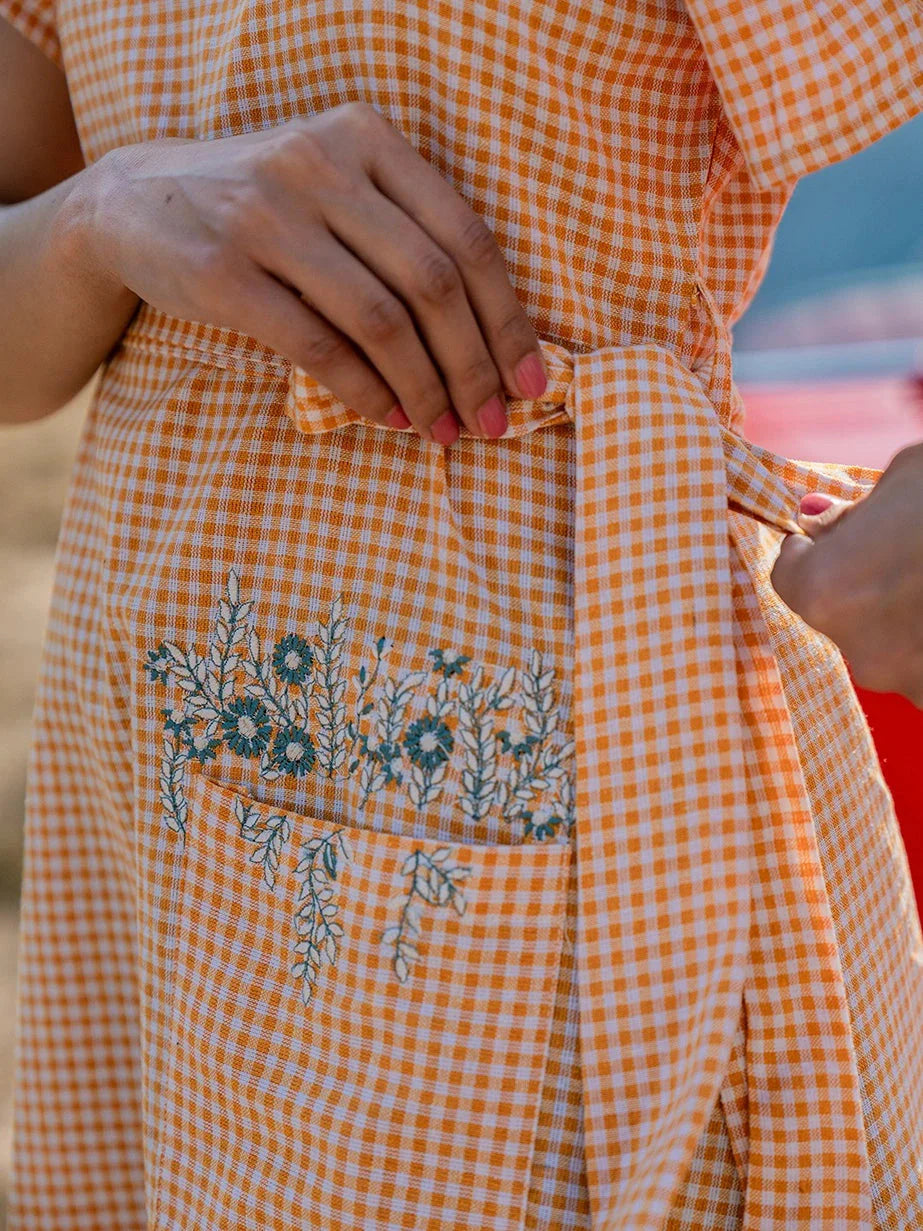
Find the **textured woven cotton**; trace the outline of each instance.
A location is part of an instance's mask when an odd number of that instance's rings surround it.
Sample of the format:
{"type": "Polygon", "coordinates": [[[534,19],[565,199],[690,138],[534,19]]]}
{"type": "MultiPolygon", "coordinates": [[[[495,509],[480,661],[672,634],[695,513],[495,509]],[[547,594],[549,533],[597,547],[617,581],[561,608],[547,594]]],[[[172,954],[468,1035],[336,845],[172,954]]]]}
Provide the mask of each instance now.
{"type": "Polygon", "coordinates": [[[777,600],[767,576],[802,492],[816,486],[851,499],[867,491],[877,472],[789,462],[743,441],[728,329],[753,294],[795,175],[861,147],[920,108],[920,42],[912,3],[829,5],[816,23],[786,6],[632,3],[260,5],[0,0],[0,9],[66,70],[88,161],[121,143],[167,135],[218,138],[360,97],[375,103],[486,218],[539,335],[551,379],[540,399],[512,402],[504,440],[461,439],[448,450],[368,423],[279,356],[242,335],[141,308],[108,361],[86,421],[62,526],[29,765],[11,1226],[17,1231],[438,1228],[755,1231],[794,1227],[898,1230],[923,1225],[923,937],[893,808],[840,655],[777,600]]]}

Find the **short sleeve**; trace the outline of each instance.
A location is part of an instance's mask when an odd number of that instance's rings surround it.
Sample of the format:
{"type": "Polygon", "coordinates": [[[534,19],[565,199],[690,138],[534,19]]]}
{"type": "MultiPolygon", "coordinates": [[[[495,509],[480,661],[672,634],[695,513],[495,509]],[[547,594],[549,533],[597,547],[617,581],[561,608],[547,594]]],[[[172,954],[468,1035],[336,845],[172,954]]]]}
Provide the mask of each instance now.
{"type": "Polygon", "coordinates": [[[61,49],[58,37],[55,10],[55,0],[0,0],[0,16],[6,20],[59,67],[62,67],[61,49]]]}
{"type": "Polygon", "coordinates": [[[700,39],[726,113],[758,189],[773,189],[857,152],[923,111],[923,0],[797,0],[686,0],[687,9],[700,39]]]}

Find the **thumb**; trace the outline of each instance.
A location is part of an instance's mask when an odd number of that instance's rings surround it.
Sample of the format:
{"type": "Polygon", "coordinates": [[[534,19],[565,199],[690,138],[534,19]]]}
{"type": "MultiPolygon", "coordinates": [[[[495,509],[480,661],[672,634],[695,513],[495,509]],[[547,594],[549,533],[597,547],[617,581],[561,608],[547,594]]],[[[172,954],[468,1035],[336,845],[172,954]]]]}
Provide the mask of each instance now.
{"type": "Polygon", "coordinates": [[[855,502],[846,501],[829,495],[817,493],[809,493],[802,498],[796,520],[800,528],[812,538],[816,538],[840,519],[845,512],[852,508],[855,502]]]}
{"type": "Polygon", "coordinates": [[[789,608],[804,618],[809,599],[812,555],[815,549],[812,539],[806,535],[789,534],[784,539],[770,576],[771,584],[789,608]]]}

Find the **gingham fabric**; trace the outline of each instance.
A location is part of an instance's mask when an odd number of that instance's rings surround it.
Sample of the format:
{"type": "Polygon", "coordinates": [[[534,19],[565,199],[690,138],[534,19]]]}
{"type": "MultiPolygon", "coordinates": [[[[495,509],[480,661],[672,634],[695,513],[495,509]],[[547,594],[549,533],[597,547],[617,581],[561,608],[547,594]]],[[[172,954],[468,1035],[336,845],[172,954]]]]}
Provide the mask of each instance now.
{"type": "Polygon", "coordinates": [[[255,339],[141,307],[106,365],[86,421],[63,519],[28,771],[11,1218],[13,1231],[438,1228],[759,1231],[793,1227],[902,1229],[923,1225],[923,937],[894,811],[840,654],[774,597],[767,575],[805,489],[861,496],[877,472],[791,462],[744,443],[728,333],[765,269],[772,231],[806,155],[804,115],[821,100],[825,137],[810,148],[814,166],[862,146],[923,103],[892,104],[921,63],[909,4],[831,7],[824,70],[798,17],[773,8],[774,36],[752,26],[753,6],[603,3],[342,5],[121,4],[0,0],[0,10],[65,66],[88,160],[117,144],[165,135],[215,138],[363,97],[378,106],[487,219],[541,340],[550,382],[540,399],[510,402],[510,430],[500,442],[464,436],[449,449],[371,424],[255,339]],[[771,80],[775,130],[759,110],[771,80]]]}

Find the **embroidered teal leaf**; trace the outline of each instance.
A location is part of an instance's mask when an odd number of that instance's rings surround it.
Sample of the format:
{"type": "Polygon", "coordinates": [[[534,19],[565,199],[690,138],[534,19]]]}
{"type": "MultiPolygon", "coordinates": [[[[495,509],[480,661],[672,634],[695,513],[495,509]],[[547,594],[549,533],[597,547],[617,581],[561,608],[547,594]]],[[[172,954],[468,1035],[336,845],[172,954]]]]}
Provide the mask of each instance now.
{"type": "Polygon", "coordinates": [[[433,671],[441,673],[447,679],[454,675],[461,674],[466,664],[471,661],[470,657],[453,650],[440,648],[430,650],[429,654],[433,659],[433,671]]]}
{"type": "Polygon", "coordinates": [[[166,684],[168,680],[168,668],[170,657],[165,645],[162,641],[155,650],[147,651],[147,659],[142,665],[152,683],[161,683],[166,684]]]}
{"type": "Polygon", "coordinates": [[[327,843],[322,846],[324,867],[332,878],[336,879],[336,860],[332,844],[327,843]]]}

